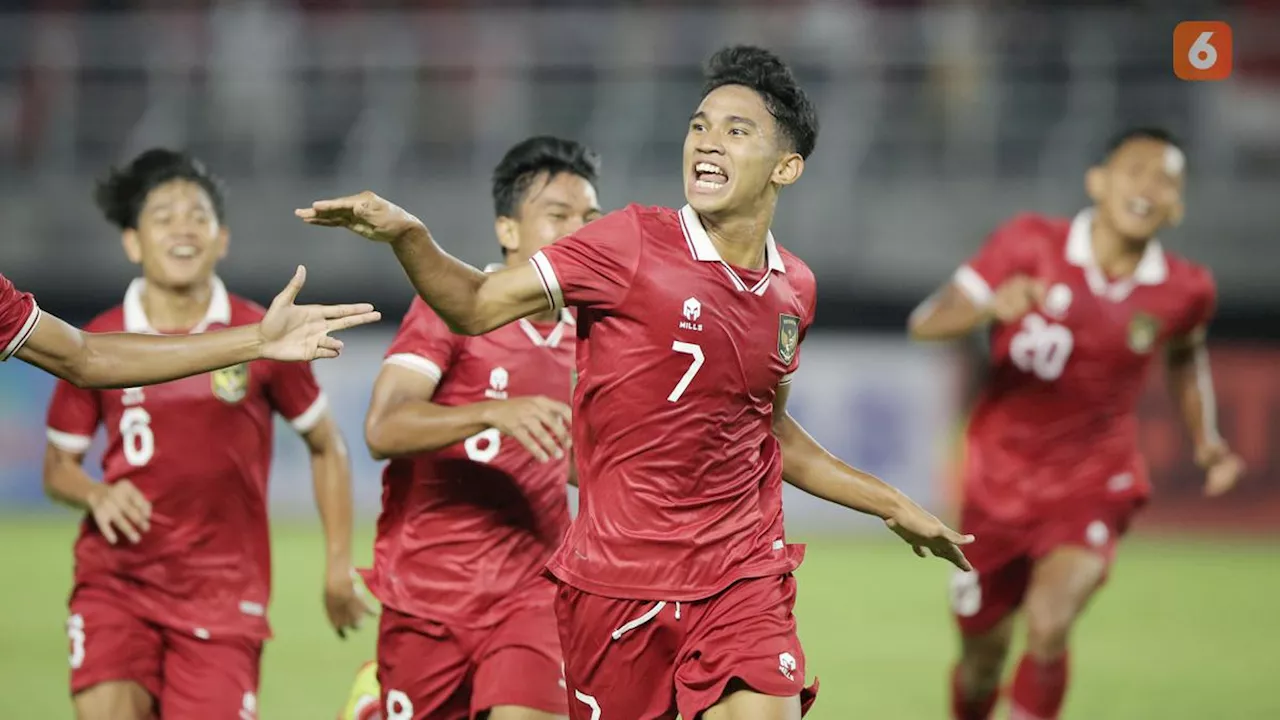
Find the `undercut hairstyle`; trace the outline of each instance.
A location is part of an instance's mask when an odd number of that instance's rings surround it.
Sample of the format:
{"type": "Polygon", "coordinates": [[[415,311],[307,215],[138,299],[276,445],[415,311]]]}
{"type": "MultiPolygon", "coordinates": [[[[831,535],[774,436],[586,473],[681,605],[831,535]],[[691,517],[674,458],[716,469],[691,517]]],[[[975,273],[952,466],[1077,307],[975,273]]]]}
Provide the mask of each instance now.
{"type": "Polygon", "coordinates": [[[1105,147],[1101,162],[1106,163],[1124,145],[1135,140],[1151,140],[1163,143],[1182,151],[1185,156],[1185,149],[1179,139],[1170,131],[1162,127],[1154,126],[1137,126],[1119,132],[1110,139],[1105,147]]]}
{"type": "Polygon", "coordinates": [[[208,171],[203,163],[187,153],[167,149],[158,148],[145,151],[124,167],[111,169],[107,176],[95,185],[94,199],[106,219],[121,229],[136,229],[139,215],[150,192],[163,184],[176,180],[185,180],[199,185],[208,195],[220,224],[224,218],[226,192],[222,180],[208,171]]]}
{"type": "Polygon", "coordinates": [[[738,45],[723,48],[715,53],[707,63],[702,98],[718,88],[727,85],[740,85],[751,89],[760,95],[792,150],[807,159],[814,150],[819,130],[817,110],[795,79],[790,68],[773,52],[754,46],[738,45]]]}
{"type": "Polygon", "coordinates": [[[580,177],[593,185],[597,183],[602,160],[595,151],[578,142],[551,136],[537,136],[526,139],[508,150],[492,174],[492,194],[495,216],[516,218],[525,197],[537,178],[545,174],[548,180],[562,173],[569,173],[580,177]]]}

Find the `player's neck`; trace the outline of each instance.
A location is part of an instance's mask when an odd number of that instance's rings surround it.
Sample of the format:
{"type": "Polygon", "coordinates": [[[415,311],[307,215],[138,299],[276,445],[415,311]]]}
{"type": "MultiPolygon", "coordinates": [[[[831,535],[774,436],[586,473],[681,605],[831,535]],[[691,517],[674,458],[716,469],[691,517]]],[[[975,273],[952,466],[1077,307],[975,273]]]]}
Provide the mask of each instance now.
{"type": "Polygon", "coordinates": [[[772,208],[767,208],[765,212],[750,216],[715,216],[699,215],[704,228],[723,260],[732,266],[754,270],[764,268],[767,261],[765,254],[766,240],[770,230],[773,215],[772,208]]]}
{"type": "Polygon", "coordinates": [[[1150,240],[1127,238],[1108,226],[1095,216],[1092,222],[1091,233],[1091,242],[1095,260],[1098,266],[1107,277],[1116,278],[1128,277],[1134,273],[1145,252],[1150,240]]]}
{"type": "MultiPolygon", "coordinates": [[[[527,316],[527,319],[532,322],[543,323],[552,323],[557,322],[560,318],[560,310],[551,309],[536,314],[527,316]]],[[[510,268],[523,266],[529,262],[529,258],[521,254],[513,253],[506,254],[504,261],[505,267],[510,268]]]]}
{"type": "Polygon", "coordinates": [[[188,330],[199,324],[206,315],[212,298],[212,281],[205,282],[182,288],[173,288],[148,281],[142,294],[142,303],[149,325],[159,331],[181,331],[188,330]]]}

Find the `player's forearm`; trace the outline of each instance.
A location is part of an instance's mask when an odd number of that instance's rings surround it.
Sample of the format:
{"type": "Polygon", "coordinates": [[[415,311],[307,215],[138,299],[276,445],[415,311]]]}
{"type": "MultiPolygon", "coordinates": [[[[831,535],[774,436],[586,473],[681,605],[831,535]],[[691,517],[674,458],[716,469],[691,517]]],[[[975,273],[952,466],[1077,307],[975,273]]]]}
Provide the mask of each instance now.
{"type": "Polygon", "coordinates": [[[1193,345],[1171,349],[1168,357],[1167,378],[1170,393],[1197,449],[1221,442],[1217,424],[1216,407],[1207,349],[1201,342],[1193,345]]]}
{"type": "Polygon", "coordinates": [[[391,243],[397,258],[420,296],[450,327],[455,333],[470,335],[480,334],[492,328],[484,314],[483,289],[487,274],[446,253],[435,241],[425,226],[420,225],[391,243]]]}
{"type": "Polygon", "coordinates": [[[774,433],[781,446],[783,461],[783,477],[786,482],[812,495],[860,512],[886,519],[897,516],[903,507],[912,502],[903,493],[879,479],[852,467],[837,458],[820,445],[789,414],[774,423],[774,433]]]}
{"type": "Polygon", "coordinates": [[[378,460],[407,456],[441,449],[453,445],[489,428],[485,414],[487,403],[483,402],[452,407],[421,400],[403,401],[366,423],[366,442],[372,456],[378,460]]]}
{"type": "Polygon", "coordinates": [[[352,504],[351,477],[349,457],[341,435],[335,429],[323,448],[318,450],[313,449],[311,457],[314,495],[322,526],[325,542],[326,564],[328,572],[347,574],[352,565],[351,555],[352,539],[352,504]]]}
{"type": "Polygon", "coordinates": [[[255,325],[186,336],[160,336],[120,333],[84,335],[84,356],[78,365],[76,375],[68,379],[80,387],[129,387],[165,382],[174,379],[254,360],[262,356],[259,328],[255,325]]]}
{"type": "Polygon", "coordinates": [[[105,492],[107,486],[94,480],[85,472],[78,459],[50,446],[46,452],[43,471],[43,488],[46,495],[51,499],[61,504],[80,510],[88,510],[99,495],[105,492]]]}
{"type": "Polygon", "coordinates": [[[954,286],[948,285],[923,302],[911,314],[908,321],[908,330],[911,338],[920,341],[939,341],[956,339],[965,337],[989,322],[991,318],[990,309],[979,307],[960,294],[954,286]]]}

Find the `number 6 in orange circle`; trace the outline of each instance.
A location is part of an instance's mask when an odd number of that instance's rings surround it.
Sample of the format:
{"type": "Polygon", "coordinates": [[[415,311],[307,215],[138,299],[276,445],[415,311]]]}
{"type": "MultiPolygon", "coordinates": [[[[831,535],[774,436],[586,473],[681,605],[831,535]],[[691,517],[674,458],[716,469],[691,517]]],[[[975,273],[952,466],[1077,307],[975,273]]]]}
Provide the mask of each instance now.
{"type": "Polygon", "coordinates": [[[1232,31],[1227,23],[1219,21],[1184,21],[1175,26],[1173,37],[1173,66],[1175,75],[1180,79],[1188,81],[1214,81],[1226,79],[1233,70],[1233,52],[1232,31]]]}

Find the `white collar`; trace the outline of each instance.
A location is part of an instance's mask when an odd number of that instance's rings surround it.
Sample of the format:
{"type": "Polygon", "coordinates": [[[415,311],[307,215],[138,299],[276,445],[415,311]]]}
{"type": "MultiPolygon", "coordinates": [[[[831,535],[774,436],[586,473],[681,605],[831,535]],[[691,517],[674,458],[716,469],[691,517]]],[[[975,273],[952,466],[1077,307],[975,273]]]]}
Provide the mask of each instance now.
{"type": "Polygon", "coordinates": [[[1114,300],[1122,300],[1131,292],[1135,285],[1160,285],[1166,281],[1168,274],[1168,265],[1160,242],[1154,238],[1150,240],[1132,276],[1111,283],[1098,265],[1093,251],[1091,227],[1094,214],[1093,209],[1086,209],[1077,214],[1071,225],[1066,245],[1066,258],[1071,264],[1082,268],[1092,291],[1098,295],[1105,295],[1114,300]]]}
{"type": "MultiPolygon", "coordinates": [[[[125,331],[136,333],[158,334],[147,318],[142,299],[146,284],[145,279],[137,278],[130,283],[123,302],[125,331]]],[[[194,333],[204,332],[211,324],[229,325],[231,321],[231,307],[228,293],[222,281],[215,276],[211,279],[212,290],[209,305],[204,318],[189,332],[194,333]]]]}
{"type": "MultiPolygon", "coordinates": [[[[559,320],[555,327],[544,337],[534,324],[526,318],[520,318],[517,323],[536,347],[558,347],[565,333],[567,328],[576,326],[576,321],[571,311],[567,308],[561,308],[559,315],[559,320]]],[[[499,263],[490,263],[484,267],[484,272],[491,273],[504,269],[506,265],[499,263]]]]}
{"type": "MultiPolygon", "coordinates": [[[[692,255],[697,261],[720,263],[728,273],[738,290],[748,290],[761,296],[768,284],[769,273],[765,275],[754,287],[748,288],[733,268],[724,261],[709,236],[696,212],[690,205],[685,205],[679,212],[679,218],[682,229],[692,255]]],[[[765,250],[767,265],[770,273],[775,271],[786,274],[786,268],[771,231],[766,234],[765,250]]]]}

